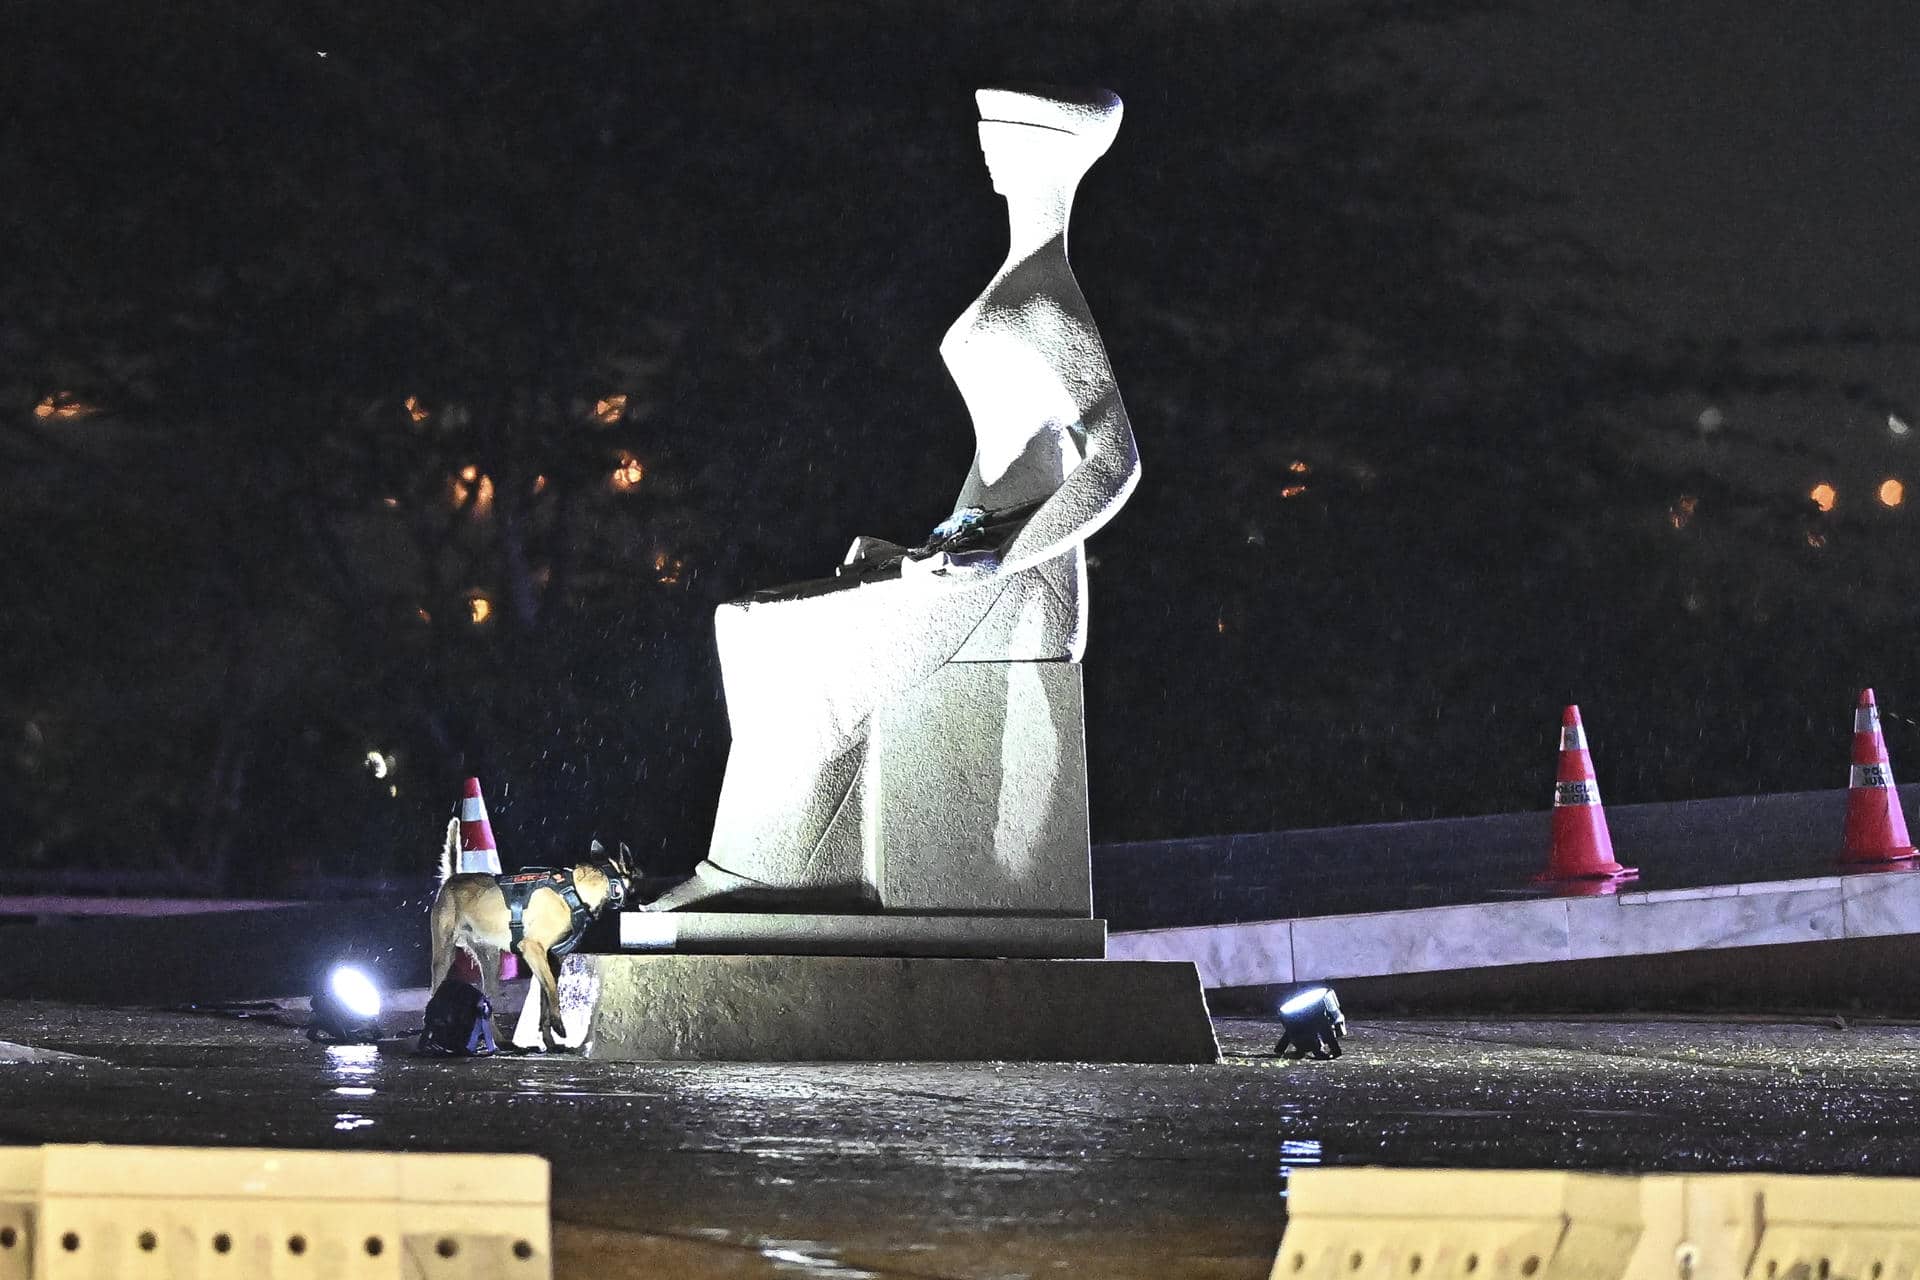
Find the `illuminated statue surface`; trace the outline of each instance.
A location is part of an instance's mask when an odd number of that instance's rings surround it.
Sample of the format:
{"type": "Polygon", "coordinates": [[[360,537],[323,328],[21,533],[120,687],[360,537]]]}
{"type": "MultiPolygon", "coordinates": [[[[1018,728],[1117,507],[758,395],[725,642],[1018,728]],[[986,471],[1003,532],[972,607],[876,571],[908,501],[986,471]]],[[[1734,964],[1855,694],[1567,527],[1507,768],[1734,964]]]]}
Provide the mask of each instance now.
{"type": "Polygon", "coordinates": [[[981,150],[1011,219],[1007,261],[945,335],[940,352],[971,413],[978,451],[951,515],[918,547],[857,537],[834,577],[756,593],[718,608],[716,632],[733,741],[707,860],[649,909],[796,909],[1090,916],[1079,660],[1084,650],[1087,582],[1083,544],[1125,501],[1140,477],[1135,444],[1100,337],[1067,260],[1066,228],[1077,183],[1114,140],[1122,104],[1109,92],[979,90],[981,150]]]}

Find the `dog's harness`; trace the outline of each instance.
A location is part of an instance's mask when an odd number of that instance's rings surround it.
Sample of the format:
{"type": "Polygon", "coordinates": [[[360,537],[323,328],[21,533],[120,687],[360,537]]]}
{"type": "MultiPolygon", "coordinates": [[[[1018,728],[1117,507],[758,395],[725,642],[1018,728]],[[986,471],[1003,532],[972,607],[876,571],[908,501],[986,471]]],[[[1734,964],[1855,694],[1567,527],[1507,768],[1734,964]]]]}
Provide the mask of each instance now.
{"type": "Polygon", "coordinates": [[[549,947],[546,952],[555,958],[564,957],[577,946],[595,915],[578,896],[571,868],[534,867],[494,877],[503,894],[510,912],[511,948],[516,955],[520,953],[525,931],[523,913],[532,894],[541,889],[551,889],[561,896],[571,912],[570,930],[567,935],[549,947]]]}

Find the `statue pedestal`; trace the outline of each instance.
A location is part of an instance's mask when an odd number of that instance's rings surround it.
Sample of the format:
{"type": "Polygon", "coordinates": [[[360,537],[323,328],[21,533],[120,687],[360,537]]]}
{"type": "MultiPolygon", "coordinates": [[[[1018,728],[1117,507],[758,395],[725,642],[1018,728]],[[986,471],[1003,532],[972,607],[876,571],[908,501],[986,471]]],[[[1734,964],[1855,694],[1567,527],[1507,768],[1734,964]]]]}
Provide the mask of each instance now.
{"type": "MultiPolygon", "coordinates": [[[[569,1040],[589,1058],[620,1061],[1067,1061],[1210,1064],[1220,1056],[1196,970],[1190,963],[1081,960],[890,958],[875,955],[570,955],[558,980],[569,1040]]],[[[526,1014],[513,1040],[522,1045],[538,1045],[537,1014],[526,1014]]]]}

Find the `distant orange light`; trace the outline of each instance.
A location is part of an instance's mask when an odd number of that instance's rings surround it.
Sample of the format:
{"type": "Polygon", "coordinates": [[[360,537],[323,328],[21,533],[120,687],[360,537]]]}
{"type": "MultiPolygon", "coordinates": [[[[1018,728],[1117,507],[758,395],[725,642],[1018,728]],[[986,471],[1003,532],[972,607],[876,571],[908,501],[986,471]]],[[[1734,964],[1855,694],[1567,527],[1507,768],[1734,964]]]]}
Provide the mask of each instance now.
{"type": "Polygon", "coordinates": [[[1309,473],[1311,469],[1308,463],[1303,460],[1294,460],[1289,465],[1289,471],[1295,474],[1304,475],[1309,473]]]}
{"type": "Polygon", "coordinates": [[[430,416],[429,411],[424,408],[418,397],[409,395],[404,402],[404,406],[412,422],[419,423],[427,420],[430,416]]]}
{"type": "Polygon", "coordinates": [[[494,497],[494,486],[490,477],[479,472],[476,466],[470,465],[463,468],[456,477],[449,480],[449,503],[456,509],[467,504],[470,497],[473,502],[473,515],[477,518],[485,518],[491,514],[494,497]]]}
{"type": "Polygon", "coordinates": [[[609,396],[597,400],[592,415],[596,421],[604,425],[610,425],[619,421],[625,412],[629,398],[623,394],[609,396]]]}
{"type": "Polygon", "coordinates": [[[395,496],[387,496],[382,498],[383,505],[390,509],[397,509],[400,504],[399,498],[395,496]]]}
{"type": "Polygon", "coordinates": [[[1696,511],[1698,503],[1696,496],[1682,495],[1671,507],[1668,514],[1668,521],[1674,529],[1681,529],[1687,527],[1696,511]]]}
{"type": "Polygon", "coordinates": [[[534,480],[532,490],[535,495],[542,493],[548,486],[548,478],[544,475],[537,475],[534,480]]]}
{"type": "Polygon", "coordinates": [[[470,621],[475,625],[480,625],[486,623],[493,613],[493,607],[489,599],[483,595],[476,594],[468,598],[470,621]]]}
{"type": "Polygon", "coordinates": [[[1307,491],[1307,486],[1302,484],[1285,486],[1281,491],[1281,498],[1288,499],[1299,496],[1307,491]]]}
{"type": "Polygon", "coordinates": [[[1216,632],[1219,634],[1224,634],[1227,628],[1226,624],[1223,617],[1217,617],[1216,622],[1216,632]]]}
{"type": "Polygon", "coordinates": [[[622,452],[619,461],[609,478],[609,482],[612,488],[620,492],[630,491],[639,485],[644,476],[644,469],[641,463],[629,453],[622,452]]]}
{"type": "Polygon", "coordinates": [[[1900,507],[1904,500],[1904,484],[1899,479],[1890,477],[1882,482],[1878,490],[1879,501],[1884,505],[1890,508],[1900,507]]]}
{"type": "Polygon", "coordinates": [[[1806,535],[1806,541],[1809,546],[1816,549],[1823,548],[1827,542],[1826,535],[1815,531],[1809,531],[1806,535]]]}
{"type": "Polygon", "coordinates": [[[44,421],[54,420],[67,421],[88,417],[98,412],[98,408],[74,399],[70,393],[60,392],[47,395],[35,405],[33,412],[36,419],[44,421]]]}
{"type": "Polygon", "coordinates": [[[1823,482],[1816,485],[1808,494],[1811,499],[1822,512],[1832,511],[1837,499],[1837,491],[1831,484],[1823,482]]]}
{"type": "Polygon", "coordinates": [[[427,610],[423,608],[416,609],[416,617],[423,623],[431,623],[432,619],[431,613],[427,610]]]}

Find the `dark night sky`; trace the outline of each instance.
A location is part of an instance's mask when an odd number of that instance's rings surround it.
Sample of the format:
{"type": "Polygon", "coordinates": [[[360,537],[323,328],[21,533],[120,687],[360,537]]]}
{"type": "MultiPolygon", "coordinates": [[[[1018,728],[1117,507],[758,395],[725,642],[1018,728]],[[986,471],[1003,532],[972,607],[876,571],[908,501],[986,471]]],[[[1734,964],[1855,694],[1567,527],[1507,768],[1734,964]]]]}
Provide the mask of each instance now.
{"type": "MultiPolygon", "coordinates": [[[[1672,4],[1619,0],[1591,5],[1525,4],[1409,37],[1402,47],[1461,83],[1485,86],[1530,100],[1537,109],[1501,129],[1489,153],[1506,173],[1567,200],[1559,217],[1628,271],[1625,287],[1651,320],[1675,331],[1754,337],[1786,329],[1867,322],[1888,334],[1920,334],[1920,236],[1914,235],[1920,183],[1913,142],[1920,137],[1920,21],[1910,6],[1878,0],[1835,11],[1816,4],[1694,0],[1672,4]]],[[[1766,437],[1833,450],[1839,464],[1735,462],[1735,470],[1757,485],[1839,483],[1844,498],[1868,493],[1887,475],[1914,482],[1916,438],[1890,436],[1883,414],[1821,398],[1780,397],[1744,402],[1732,411],[1766,437]]],[[[1814,354],[1811,361],[1840,379],[1866,378],[1908,403],[1920,398],[1920,342],[1907,339],[1814,354]]]]}
{"type": "Polygon", "coordinates": [[[1510,166],[1571,197],[1574,224],[1606,249],[1645,266],[1664,310],[1680,323],[1740,328],[1855,315],[1910,319],[1920,274],[1920,240],[1912,232],[1920,181],[1911,150],[1920,132],[1920,23],[1910,6],[1883,2],[1848,5],[1843,12],[1807,3],[1686,0],[1682,3],[1530,4],[1513,13],[1466,22],[1432,43],[1436,58],[1537,99],[1543,111],[1515,129],[1510,166]]]}
{"type": "Polygon", "coordinates": [[[17,625],[1,635],[0,778],[1,838],[40,862],[99,857],[113,823],[151,822],[159,843],[271,843],[286,797],[334,773],[371,865],[430,826],[464,751],[524,780],[498,817],[526,844],[658,827],[670,858],[690,862],[710,812],[723,732],[706,645],[714,598],[818,570],[856,531],[904,536],[946,512],[969,446],[934,344],[995,263],[1003,227],[979,164],[967,89],[990,78],[1105,80],[1129,100],[1120,142],[1082,190],[1074,256],[1134,419],[1147,471],[1139,497],[1097,541],[1089,672],[1096,838],[1118,839],[1520,808],[1544,797],[1529,763],[1568,698],[1586,701],[1609,798],[1631,800],[1823,785],[1842,773],[1823,754],[1858,682],[1880,684],[1893,723],[1920,706],[1920,668],[1906,641],[1913,515],[1871,501],[1882,478],[1920,476],[1886,414],[1920,399],[1913,140],[1920,132],[1920,20],[1899,4],[1538,2],[1467,16],[1442,5],[972,6],[916,16],[858,2],[810,13],[740,2],[631,11],[581,0],[497,28],[471,14],[203,7],[144,31],[108,3],[42,7],[25,55],[32,136],[0,112],[0,176],[18,192],[0,222],[32,260],[0,284],[0,386],[12,402],[0,462],[27,479],[0,502],[17,625]],[[169,380],[147,409],[47,427],[30,416],[102,332],[137,351],[165,329],[169,380]],[[500,521],[433,528],[452,477],[473,460],[557,479],[524,513],[532,559],[501,569],[500,521]],[[523,631],[465,629],[458,591],[539,569],[568,583],[523,631]],[[1565,227],[1611,271],[1598,282],[1472,240],[1482,215],[1526,238],[1565,227]],[[595,436],[566,401],[621,389],[634,404],[617,428],[595,436]],[[406,809],[360,775],[372,746],[402,751],[406,809]],[[613,446],[646,461],[644,502],[605,495],[613,446]],[[486,394],[501,427],[461,436],[442,407],[486,394]],[[416,389],[436,408],[428,426],[377,419],[416,389]],[[86,803],[131,771],[123,815],[86,803]],[[1372,46],[1400,54],[1403,83],[1379,83],[1372,46]],[[1822,479],[1841,491],[1829,522],[1804,497],[1822,479]],[[31,433],[52,429],[82,454],[43,453],[31,433]],[[1601,318],[1562,321],[1561,285],[1601,318]],[[563,834],[512,830],[543,805],[563,834]],[[1521,196],[1483,191],[1475,167],[1509,179],[1521,196]]]}

